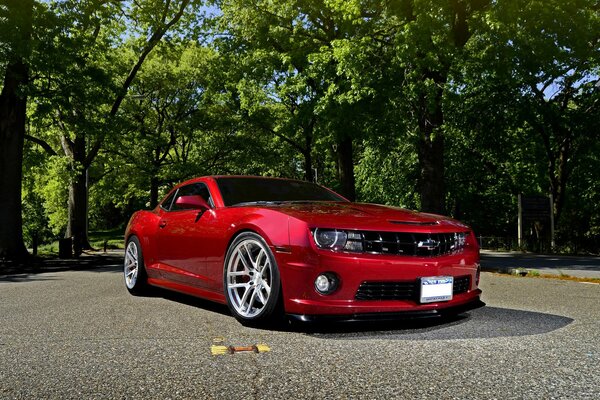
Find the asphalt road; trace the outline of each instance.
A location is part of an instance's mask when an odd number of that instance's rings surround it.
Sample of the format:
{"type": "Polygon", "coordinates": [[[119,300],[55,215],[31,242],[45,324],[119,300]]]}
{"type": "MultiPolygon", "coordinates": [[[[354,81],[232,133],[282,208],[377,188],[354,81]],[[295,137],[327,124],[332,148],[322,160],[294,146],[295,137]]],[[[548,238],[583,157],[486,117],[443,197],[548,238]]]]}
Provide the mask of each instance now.
{"type": "Polygon", "coordinates": [[[520,278],[483,273],[481,283],[488,306],[443,324],[366,324],[341,327],[320,327],[317,331],[292,329],[273,331],[243,327],[220,306],[178,295],[165,295],[164,291],[153,297],[133,297],[126,292],[117,267],[33,274],[0,278],[0,398],[91,398],[280,399],[312,398],[487,399],[600,399],[600,285],[545,279],[520,278]],[[212,356],[210,349],[216,339],[231,345],[268,344],[271,352],[212,356]]]}
{"type": "Polygon", "coordinates": [[[556,275],[556,276],[565,275],[581,278],[591,278],[600,279],[600,257],[592,256],[569,256],[547,255],[517,252],[496,252],[484,250],[481,253],[481,261],[482,269],[488,271],[495,271],[505,273],[510,273],[513,269],[536,271],[541,274],[556,275]]]}

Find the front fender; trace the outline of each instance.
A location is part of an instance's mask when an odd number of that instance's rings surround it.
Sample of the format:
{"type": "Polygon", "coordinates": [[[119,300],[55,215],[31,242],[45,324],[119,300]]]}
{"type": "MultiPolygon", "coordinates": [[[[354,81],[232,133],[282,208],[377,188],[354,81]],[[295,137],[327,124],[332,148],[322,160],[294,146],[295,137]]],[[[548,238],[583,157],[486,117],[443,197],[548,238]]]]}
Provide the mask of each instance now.
{"type": "Polygon", "coordinates": [[[243,219],[230,224],[227,234],[229,245],[237,235],[244,231],[254,231],[263,237],[274,253],[274,248],[285,247],[289,247],[289,217],[284,214],[267,210],[261,210],[245,215],[243,219]]]}
{"type": "Polygon", "coordinates": [[[159,215],[152,211],[136,211],[130,219],[125,232],[125,244],[133,234],[137,236],[141,245],[145,263],[146,265],[150,265],[154,263],[156,259],[156,236],[158,228],[158,223],[160,219],[159,215]]]}

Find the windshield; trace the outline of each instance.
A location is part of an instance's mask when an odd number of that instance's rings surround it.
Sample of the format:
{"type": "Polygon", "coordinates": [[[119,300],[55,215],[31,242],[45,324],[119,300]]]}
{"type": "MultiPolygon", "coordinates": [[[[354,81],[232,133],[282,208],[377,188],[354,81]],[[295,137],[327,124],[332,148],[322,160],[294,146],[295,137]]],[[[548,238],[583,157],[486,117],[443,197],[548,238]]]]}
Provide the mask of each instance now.
{"type": "Polygon", "coordinates": [[[272,203],[296,201],[335,201],[340,202],[346,200],[332,192],[318,185],[308,182],[280,179],[258,178],[222,177],[216,179],[220,191],[224,202],[226,206],[238,205],[245,203],[272,203]]]}

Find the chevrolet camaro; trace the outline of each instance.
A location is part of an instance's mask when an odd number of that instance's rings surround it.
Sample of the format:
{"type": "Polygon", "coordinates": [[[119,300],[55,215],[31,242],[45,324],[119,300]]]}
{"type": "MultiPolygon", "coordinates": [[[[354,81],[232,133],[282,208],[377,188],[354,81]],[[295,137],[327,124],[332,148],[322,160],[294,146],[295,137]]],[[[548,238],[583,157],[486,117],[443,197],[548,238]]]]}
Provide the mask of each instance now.
{"type": "Polygon", "coordinates": [[[478,243],[472,230],[461,222],[446,217],[375,204],[353,203],[332,191],[316,184],[289,179],[237,176],[211,176],[189,180],[173,188],[154,210],[137,211],[131,218],[125,233],[124,279],[127,289],[133,294],[142,294],[152,285],[226,304],[237,319],[244,323],[264,323],[285,315],[292,319],[307,321],[322,319],[388,319],[453,315],[481,306],[479,283],[480,269],[478,243]]]}

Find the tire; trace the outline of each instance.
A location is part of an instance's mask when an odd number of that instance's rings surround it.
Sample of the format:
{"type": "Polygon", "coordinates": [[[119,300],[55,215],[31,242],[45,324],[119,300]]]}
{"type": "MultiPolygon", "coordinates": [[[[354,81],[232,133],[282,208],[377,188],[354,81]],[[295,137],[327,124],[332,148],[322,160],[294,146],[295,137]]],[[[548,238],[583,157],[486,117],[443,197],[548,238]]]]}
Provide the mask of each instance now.
{"type": "Polygon", "coordinates": [[[128,240],[125,248],[124,265],[124,278],[126,287],[129,292],[134,295],[141,295],[147,293],[148,289],[147,277],[141,246],[139,240],[136,236],[131,236],[128,240]]]}
{"type": "Polygon", "coordinates": [[[265,325],[269,323],[277,322],[282,313],[280,274],[274,256],[264,239],[259,235],[253,232],[243,232],[235,238],[228,249],[224,265],[224,288],[227,305],[236,319],[244,324],[251,325],[265,325]]]}

